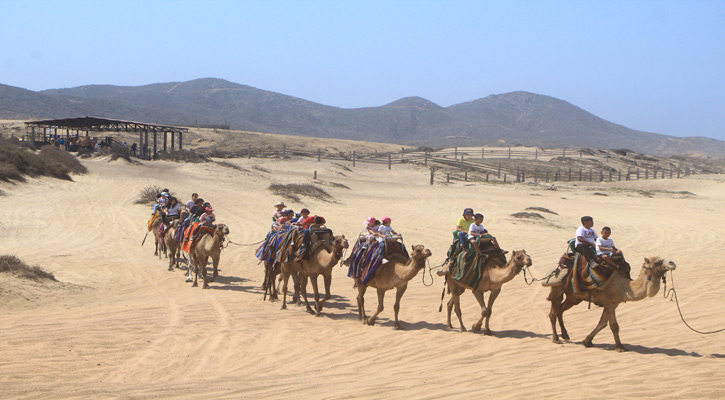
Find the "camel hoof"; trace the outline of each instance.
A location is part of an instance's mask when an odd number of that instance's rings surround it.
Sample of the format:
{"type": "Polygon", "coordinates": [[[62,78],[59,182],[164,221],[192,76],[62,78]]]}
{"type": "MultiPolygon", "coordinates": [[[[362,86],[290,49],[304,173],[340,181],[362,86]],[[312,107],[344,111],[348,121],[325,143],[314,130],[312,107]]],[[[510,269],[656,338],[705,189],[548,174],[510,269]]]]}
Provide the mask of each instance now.
{"type": "Polygon", "coordinates": [[[172,271],[175,269],[173,267],[169,267],[168,270],[168,271],[172,271]]]}
{"type": "Polygon", "coordinates": [[[486,330],[482,333],[486,336],[496,336],[491,332],[493,331],[487,330],[486,330]]]}
{"type": "Polygon", "coordinates": [[[394,326],[394,329],[397,330],[404,330],[404,327],[398,323],[397,322],[394,326]]]}
{"type": "Polygon", "coordinates": [[[453,330],[453,326],[450,324],[449,323],[446,327],[447,330],[453,330]]]}
{"type": "Polygon", "coordinates": [[[620,347],[615,347],[615,351],[619,353],[628,351],[629,350],[622,346],[620,347]]]}
{"type": "Polygon", "coordinates": [[[206,281],[209,283],[213,283],[214,282],[214,278],[210,278],[206,281]]]}
{"type": "Polygon", "coordinates": [[[203,285],[202,289],[210,289],[210,286],[206,284],[204,285],[203,285]]]}
{"type": "Polygon", "coordinates": [[[375,321],[369,318],[366,322],[366,324],[370,326],[374,326],[375,321]]]}
{"type": "Polygon", "coordinates": [[[568,334],[566,333],[562,333],[561,336],[562,339],[566,340],[570,340],[570,338],[568,334]]]}
{"type": "Polygon", "coordinates": [[[284,304],[281,306],[281,310],[286,310],[287,308],[286,304],[284,304]]]}
{"type": "Polygon", "coordinates": [[[467,332],[466,328],[463,326],[461,326],[460,332],[467,332]]]}
{"type": "Polygon", "coordinates": [[[194,282],[196,283],[193,283],[192,287],[198,287],[198,283],[194,282]]]}
{"type": "Polygon", "coordinates": [[[552,342],[555,344],[562,344],[562,341],[558,339],[552,339],[552,342]]]}
{"type": "Polygon", "coordinates": [[[473,331],[471,332],[480,332],[481,330],[481,325],[477,324],[475,324],[476,325],[473,325],[471,330],[473,331]]]}
{"type": "Polygon", "coordinates": [[[188,278],[184,281],[189,282],[193,282],[193,279],[192,278],[188,278]]]}
{"type": "Polygon", "coordinates": [[[584,340],[582,344],[586,347],[588,348],[593,346],[592,341],[590,340],[584,340]]]}

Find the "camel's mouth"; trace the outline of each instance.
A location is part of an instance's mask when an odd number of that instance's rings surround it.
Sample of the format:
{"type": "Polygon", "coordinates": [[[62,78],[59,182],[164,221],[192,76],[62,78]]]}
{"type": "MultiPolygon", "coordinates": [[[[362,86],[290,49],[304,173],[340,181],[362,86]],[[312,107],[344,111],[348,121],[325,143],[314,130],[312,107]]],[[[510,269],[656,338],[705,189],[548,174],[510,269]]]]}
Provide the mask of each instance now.
{"type": "Polygon", "coordinates": [[[669,261],[665,266],[666,269],[669,270],[674,270],[676,269],[676,265],[673,261],[669,261]]]}

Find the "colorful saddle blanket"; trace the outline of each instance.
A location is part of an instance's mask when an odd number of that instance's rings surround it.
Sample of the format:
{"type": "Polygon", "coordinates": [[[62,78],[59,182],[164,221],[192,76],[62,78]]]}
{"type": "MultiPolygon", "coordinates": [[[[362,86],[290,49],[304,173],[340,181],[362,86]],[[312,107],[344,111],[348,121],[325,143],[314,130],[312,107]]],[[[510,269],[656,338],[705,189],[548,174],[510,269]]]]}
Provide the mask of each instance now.
{"type": "Polygon", "coordinates": [[[187,253],[191,253],[202,236],[209,234],[213,236],[215,228],[211,226],[201,225],[200,227],[200,223],[195,223],[188,227],[185,236],[184,242],[182,246],[182,250],[187,253]]]}
{"type": "MultiPolygon", "coordinates": [[[[571,267],[569,268],[569,272],[564,281],[565,290],[571,288],[573,292],[578,294],[598,288],[605,284],[615,271],[618,271],[629,278],[631,267],[621,256],[614,260],[618,265],[616,268],[605,263],[599,263],[594,260],[587,262],[584,256],[579,253],[575,253],[571,267]]],[[[562,261],[566,258],[562,256],[562,261]]]]}
{"type": "Polygon", "coordinates": [[[402,255],[409,260],[409,255],[405,246],[398,242],[394,242],[376,241],[370,243],[363,241],[358,241],[354,246],[348,271],[348,276],[356,279],[360,279],[363,284],[367,284],[370,280],[374,278],[377,271],[386,255],[389,257],[393,254],[398,254],[402,255]]]}
{"type": "Polygon", "coordinates": [[[481,248],[488,257],[484,257],[478,254],[473,246],[469,245],[465,248],[457,238],[452,243],[447,253],[447,258],[443,265],[448,265],[448,271],[453,279],[463,286],[469,289],[475,289],[483,276],[484,268],[487,262],[492,257],[506,257],[502,254],[492,254],[492,250],[496,250],[491,243],[492,236],[488,235],[476,238],[475,246],[481,248]]]}

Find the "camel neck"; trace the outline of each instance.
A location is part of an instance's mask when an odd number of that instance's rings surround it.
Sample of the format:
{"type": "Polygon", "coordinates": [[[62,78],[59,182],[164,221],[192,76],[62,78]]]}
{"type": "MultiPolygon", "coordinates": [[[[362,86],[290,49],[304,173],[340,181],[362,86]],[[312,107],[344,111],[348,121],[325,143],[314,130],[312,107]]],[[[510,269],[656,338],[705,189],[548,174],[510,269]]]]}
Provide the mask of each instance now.
{"type": "Polygon", "coordinates": [[[404,264],[405,268],[401,276],[401,280],[408,280],[412,279],[416,274],[417,276],[418,271],[424,267],[426,257],[420,256],[411,257],[406,264],[404,264]]]}
{"type": "MultiPolygon", "coordinates": [[[[652,270],[644,267],[643,266],[637,279],[628,282],[630,290],[625,293],[625,301],[636,301],[641,300],[647,297],[653,297],[658,293],[660,286],[660,282],[661,276],[654,274],[652,270]]],[[[626,279],[623,276],[622,279],[626,279]]]]}

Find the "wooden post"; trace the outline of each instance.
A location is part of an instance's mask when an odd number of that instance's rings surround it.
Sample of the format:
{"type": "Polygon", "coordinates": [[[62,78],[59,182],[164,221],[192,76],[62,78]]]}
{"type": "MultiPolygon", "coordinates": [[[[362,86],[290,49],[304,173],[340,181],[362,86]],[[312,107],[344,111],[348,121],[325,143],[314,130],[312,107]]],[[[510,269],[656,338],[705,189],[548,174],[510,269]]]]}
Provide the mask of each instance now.
{"type": "Polygon", "coordinates": [[[497,178],[499,178],[500,180],[501,174],[501,164],[500,162],[498,163],[497,178]]]}
{"type": "Polygon", "coordinates": [[[315,179],[316,181],[317,177],[317,171],[315,170],[313,175],[313,179],[315,179]]]}
{"type": "Polygon", "coordinates": [[[517,165],[516,172],[516,182],[520,182],[521,181],[520,176],[520,171],[518,166],[517,165]]]}
{"type": "Polygon", "coordinates": [[[564,148],[562,153],[562,157],[564,158],[566,157],[565,152],[566,154],[566,149],[564,148]]]}
{"type": "Polygon", "coordinates": [[[163,141],[163,149],[165,153],[167,150],[167,137],[168,135],[167,131],[163,131],[164,138],[163,141]]]}
{"type": "Polygon", "coordinates": [[[484,151],[484,147],[482,147],[481,152],[481,158],[483,159],[485,158],[484,151]]]}
{"type": "Polygon", "coordinates": [[[462,152],[460,162],[460,167],[463,171],[464,165],[463,167],[464,159],[464,155],[462,152]]]}
{"type": "Polygon", "coordinates": [[[179,132],[179,149],[180,151],[183,150],[182,145],[182,132],[179,132]]]}
{"type": "Polygon", "coordinates": [[[486,175],[486,182],[490,181],[489,180],[489,172],[487,172],[486,175]]]}
{"type": "Polygon", "coordinates": [[[44,127],[43,130],[43,142],[47,142],[47,137],[48,133],[47,133],[49,128],[44,127]]]}
{"type": "Polygon", "coordinates": [[[464,181],[468,181],[467,176],[467,171],[465,171],[464,174],[464,181]]]}
{"type": "Polygon", "coordinates": [[[157,153],[157,133],[158,132],[154,131],[153,152],[153,157],[155,157],[157,153]]]}
{"type": "MultiPolygon", "coordinates": [[[[649,179],[648,174],[648,169],[645,169],[645,179],[649,179]]],[[[639,180],[639,177],[638,178],[639,180]]]]}
{"type": "Polygon", "coordinates": [[[568,181],[571,182],[572,178],[572,169],[573,168],[569,167],[568,172],[568,181]]]}
{"type": "Polygon", "coordinates": [[[357,166],[356,165],[356,151],[353,151],[353,155],[352,157],[353,163],[353,167],[357,166]]]}
{"type": "Polygon", "coordinates": [[[149,145],[148,136],[148,130],[145,130],[144,137],[144,146],[141,150],[143,153],[143,159],[147,159],[148,149],[149,145]]]}
{"type": "Polygon", "coordinates": [[[446,175],[446,180],[447,178],[446,182],[449,183],[450,181],[450,175],[448,172],[446,175]]]}
{"type": "Polygon", "coordinates": [[[283,144],[282,157],[284,159],[286,159],[286,144],[283,144]]]}
{"type": "Polygon", "coordinates": [[[535,160],[538,160],[538,149],[535,149],[535,160]]]}
{"type": "Polygon", "coordinates": [[[317,161],[320,162],[321,156],[321,150],[322,149],[318,148],[317,153],[317,161]]]}
{"type": "Polygon", "coordinates": [[[680,170],[678,167],[677,172],[677,178],[679,179],[681,177],[680,170]]]}
{"type": "Polygon", "coordinates": [[[637,167],[636,172],[637,180],[641,179],[640,178],[640,169],[638,168],[637,167]]]}
{"type": "Polygon", "coordinates": [[[509,146],[508,151],[508,159],[511,159],[511,149],[509,146]]]}
{"type": "Polygon", "coordinates": [[[580,159],[583,158],[583,152],[581,148],[580,149],[580,159]]]}
{"type": "Polygon", "coordinates": [[[431,169],[430,174],[430,185],[433,185],[434,183],[434,171],[435,170],[431,169]]]}
{"type": "Polygon", "coordinates": [[[176,133],[172,131],[170,137],[171,135],[171,151],[173,152],[175,148],[175,139],[176,133]]]}
{"type": "Polygon", "coordinates": [[[139,142],[137,150],[138,152],[136,155],[137,157],[142,158],[143,146],[144,141],[143,140],[144,133],[143,132],[139,132],[139,142]]]}
{"type": "Polygon", "coordinates": [[[579,169],[579,176],[578,180],[581,181],[583,181],[582,176],[583,169],[581,166],[579,169]]]}
{"type": "Polygon", "coordinates": [[[424,161],[424,165],[427,166],[428,158],[428,153],[429,152],[425,151],[424,161]]]}
{"type": "Polygon", "coordinates": [[[391,167],[391,156],[389,153],[388,158],[388,168],[390,171],[391,167]]]}
{"type": "Polygon", "coordinates": [[[503,182],[506,183],[507,178],[507,174],[505,173],[504,172],[504,177],[503,182]]]}
{"type": "Polygon", "coordinates": [[[248,144],[248,159],[251,159],[251,144],[248,144]]]}
{"type": "Polygon", "coordinates": [[[619,169],[618,171],[619,177],[618,175],[618,180],[621,181],[622,175],[621,169],[619,169]]]}
{"type": "Polygon", "coordinates": [[[458,160],[457,159],[458,152],[457,149],[457,145],[454,150],[454,159],[458,160]]]}
{"type": "Polygon", "coordinates": [[[534,176],[534,183],[538,183],[538,171],[535,167],[534,176]]]}

